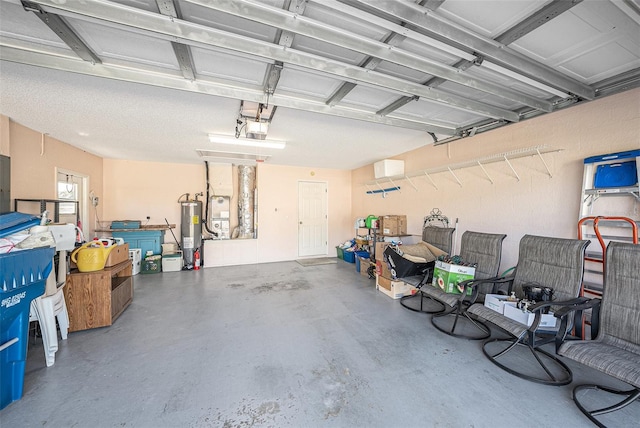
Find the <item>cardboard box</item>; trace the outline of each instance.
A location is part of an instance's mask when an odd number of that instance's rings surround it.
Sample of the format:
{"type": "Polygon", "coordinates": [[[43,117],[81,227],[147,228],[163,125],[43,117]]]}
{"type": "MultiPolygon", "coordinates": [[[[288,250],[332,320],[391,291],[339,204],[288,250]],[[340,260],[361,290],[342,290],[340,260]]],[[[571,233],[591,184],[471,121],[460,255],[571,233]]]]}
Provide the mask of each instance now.
{"type": "MultiPolygon", "coordinates": [[[[527,326],[531,326],[536,315],[530,312],[525,312],[521,309],[517,308],[515,304],[505,304],[503,307],[505,316],[527,326]]],[[[547,314],[543,314],[538,328],[544,330],[557,330],[560,326],[555,324],[557,320],[552,313],[547,314]]]]}
{"type": "Polygon", "coordinates": [[[367,258],[366,259],[361,257],[360,258],[360,274],[365,277],[368,278],[368,268],[372,265],[371,261],[367,258]]]}
{"type": "Polygon", "coordinates": [[[385,249],[390,245],[390,242],[376,242],[375,247],[375,256],[376,260],[382,260],[385,249]]]}
{"type": "Polygon", "coordinates": [[[504,306],[507,301],[508,296],[504,295],[492,294],[486,294],[484,302],[484,306],[485,306],[501,314],[504,314],[504,306]]]}
{"type": "Polygon", "coordinates": [[[172,254],[176,254],[178,251],[178,247],[176,243],[162,243],[161,245],[162,251],[162,255],[172,254]]]}
{"type": "Polygon", "coordinates": [[[384,294],[393,299],[398,299],[406,296],[415,294],[417,290],[414,286],[399,280],[393,280],[376,274],[376,288],[384,294]]]}
{"type": "Polygon", "coordinates": [[[382,235],[391,236],[395,236],[407,234],[407,221],[405,215],[386,215],[379,218],[380,220],[380,225],[379,230],[382,235]]]}
{"type": "Polygon", "coordinates": [[[111,267],[128,260],[129,256],[129,243],[124,243],[126,244],[117,245],[111,250],[107,259],[105,263],[105,267],[111,267]]]}
{"type": "MultiPolygon", "coordinates": [[[[456,294],[461,294],[462,292],[457,285],[461,282],[474,278],[475,274],[475,268],[473,267],[456,265],[437,260],[436,259],[432,285],[441,289],[447,293],[456,294]]],[[[472,290],[468,289],[467,295],[471,295],[472,290]]]]}
{"type": "Polygon", "coordinates": [[[377,259],[376,260],[376,274],[379,275],[383,276],[387,278],[391,278],[392,277],[387,262],[382,259],[383,258],[379,258],[377,259]]]}

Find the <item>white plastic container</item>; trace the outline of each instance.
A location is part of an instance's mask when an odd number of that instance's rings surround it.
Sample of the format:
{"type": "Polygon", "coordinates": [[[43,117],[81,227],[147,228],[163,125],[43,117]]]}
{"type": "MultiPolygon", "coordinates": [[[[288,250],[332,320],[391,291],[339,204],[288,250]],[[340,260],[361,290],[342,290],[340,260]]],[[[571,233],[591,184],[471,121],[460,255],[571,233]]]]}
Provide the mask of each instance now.
{"type": "Polygon", "coordinates": [[[162,257],[162,272],[174,272],[181,271],[183,266],[183,261],[182,252],[178,251],[177,253],[164,255],[162,257]]]}
{"type": "Polygon", "coordinates": [[[132,275],[136,275],[140,273],[141,266],[142,250],[138,248],[133,248],[135,249],[129,249],[129,257],[132,261],[132,275]]]}
{"type": "Polygon", "coordinates": [[[391,160],[387,159],[374,163],[374,174],[376,179],[380,178],[389,177],[400,175],[404,175],[404,160],[391,160]]]}

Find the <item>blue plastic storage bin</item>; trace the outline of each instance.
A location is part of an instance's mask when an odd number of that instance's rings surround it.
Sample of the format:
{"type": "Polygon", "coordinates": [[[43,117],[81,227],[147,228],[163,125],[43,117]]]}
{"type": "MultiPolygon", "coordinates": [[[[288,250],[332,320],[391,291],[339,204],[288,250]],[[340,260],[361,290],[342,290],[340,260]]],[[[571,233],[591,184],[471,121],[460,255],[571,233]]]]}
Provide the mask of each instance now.
{"type": "Polygon", "coordinates": [[[633,186],[638,183],[636,161],[617,162],[597,166],[594,178],[594,188],[600,188],[623,187],[633,186]]]}
{"type": "Polygon", "coordinates": [[[47,247],[0,254],[0,407],[2,409],[12,402],[20,399],[23,393],[24,375],[27,352],[29,317],[30,305],[32,300],[44,294],[47,277],[51,271],[54,248],[47,247]]]}
{"type": "Polygon", "coordinates": [[[355,263],[355,252],[353,251],[349,251],[345,250],[343,254],[344,260],[345,262],[354,263],[355,263]]]}

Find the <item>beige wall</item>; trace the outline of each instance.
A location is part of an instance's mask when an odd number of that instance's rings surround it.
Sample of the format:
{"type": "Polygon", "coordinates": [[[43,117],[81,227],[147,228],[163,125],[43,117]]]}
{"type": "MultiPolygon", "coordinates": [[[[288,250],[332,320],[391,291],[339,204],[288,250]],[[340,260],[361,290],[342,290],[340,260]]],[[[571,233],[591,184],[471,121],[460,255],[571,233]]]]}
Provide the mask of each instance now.
{"type": "Polygon", "coordinates": [[[335,246],[344,241],[353,237],[353,222],[351,218],[351,171],[276,166],[262,163],[258,169],[258,180],[259,184],[258,195],[259,206],[258,231],[259,242],[258,257],[260,261],[292,260],[298,258],[298,182],[303,181],[327,182],[328,191],[328,210],[329,214],[328,235],[328,255],[335,256],[335,246]]]}
{"type": "MultiPolygon", "coordinates": [[[[296,259],[298,251],[297,229],[298,195],[298,181],[303,180],[328,182],[329,234],[328,254],[333,254],[333,247],[353,234],[351,217],[351,175],[349,171],[289,167],[259,164],[257,171],[258,201],[258,238],[254,245],[250,243],[241,245],[252,247],[244,256],[229,257],[230,264],[270,262],[296,259]]],[[[124,219],[140,219],[145,221],[147,215],[151,217],[149,224],[165,224],[164,219],[177,226],[174,233],[180,240],[180,205],[177,201],[182,194],[189,192],[192,196],[200,191],[206,193],[206,177],[204,164],[196,165],[186,165],[104,159],[105,194],[102,202],[105,220],[124,219]]],[[[211,164],[210,169],[210,183],[219,182],[224,171],[211,164]]],[[[231,214],[232,228],[237,225],[237,190],[231,201],[231,214]]],[[[237,172],[235,167],[232,171],[234,188],[237,188],[237,172]]],[[[170,233],[165,233],[165,242],[174,242],[170,233]]],[[[237,248],[226,241],[216,246],[237,248]]]]}
{"type": "MultiPolygon", "coordinates": [[[[115,220],[141,220],[143,224],[156,225],[165,225],[165,218],[169,223],[178,226],[174,232],[178,240],[180,240],[180,213],[181,209],[178,200],[183,193],[189,193],[192,200],[196,193],[205,192],[205,169],[203,165],[176,164],[104,159],[104,171],[105,191],[103,203],[104,221],[109,222],[115,220]],[[150,217],[147,224],[146,216],[150,217]]],[[[165,236],[165,242],[174,242],[172,235],[168,232],[165,236]]]]}
{"type": "MultiPolygon", "coordinates": [[[[3,139],[2,147],[8,147],[11,160],[11,194],[12,200],[17,199],[57,199],[56,184],[56,168],[73,171],[89,177],[89,189],[94,191],[95,195],[101,198],[103,186],[103,169],[102,158],[95,156],[9,120],[8,143],[4,141],[7,134],[4,129],[7,119],[3,115],[2,119],[3,129],[2,133],[3,139]]],[[[95,227],[95,210],[91,207],[88,217],[90,225],[83,225],[85,233],[91,234],[95,227]]],[[[101,216],[101,206],[96,212],[101,216]]]]}
{"type": "MultiPolygon", "coordinates": [[[[580,197],[584,157],[640,148],[640,90],[633,90],[441,146],[426,146],[398,157],[405,160],[407,172],[476,159],[515,149],[547,144],[563,151],[543,155],[553,175],[549,177],[542,162],[536,157],[513,159],[512,163],[520,177],[519,182],[504,162],[485,165],[495,184],[490,183],[479,167],[455,171],[463,185],[459,186],[449,173],[433,175],[438,191],[424,178],[415,179],[416,191],[406,182],[402,181],[402,192],[390,192],[385,199],[378,195],[366,195],[362,183],[373,178],[372,165],[352,171],[275,166],[267,163],[258,165],[258,237],[252,259],[244,262],[268,262],[297,259],[297,182],[305,180],[327,182],[329,214],[328,255],[334,255],[333,246],[353,236],[353,219],[371,214],[407,214],[410,233],[420,234],[423,217],[436,207],[451,219],[459,218],[457,241],[465,230],[506,233],[504,267],[516,264],[518,240],[526,233],[566,237],[575,237],[580,197]]],[[[12,161],[12,198],[55,198],[55,167],[90,175],[90,187],[101,200],[96,213],[101,220],[151,218],[149,224],[164,224],[164,219],[179,225],[180,209],[177,198],[188,191],[191,195],[206,190],[204,165],[169,164],[102,159],[46,136],[38,133],[0,115],[0,148],[9,151],[12,161]]],[[[622,209],[621,215],[640,218],[638,202],[632,202],[622,209]]],[[[92,210],[89,235],[95,230],[92,210]]],[[[213,185],[219,172],[213,171],[211,179],[213,185]]],[[[237,222],[234,199],[232,220],[237,222]]],[[[169,243],[173,238],[168,233],[164,240],[169,243]]]]}
{"type": "MultiPolygon", "coordinates": [[[[458,219],[457,249],[462,233],[467,230],[508,234],[504,244],[503,268],[516,264],[518,242],[525,233],[563,237],[576,237],[583,172],[583,159],[590,156],[628,150],[640,149],[640,89],[631,91],[563,110],[441,146],[427,146],[394,158],[405,160],[405,172],[409,172],[459,163],[517,149],[546,144],[563,151],[542,155],[552,174],[552,179],[548,176],[542,162],[535,156],[510,161],[520,177],[518,181],[505,162],[485,165],[495,184],[490,183],[479,166],[455,171],[462,184],[458,185],[451,173],[439,173],[432,176],[438,190],[424,177],[413,179],[417,191],[406,181],[400,182],[401,192],[389,192],[385,199],[378,195],[366,195],[363,183],[374,178],[372,164],[353,171],[352,219],[368,215],[404,214],[408,216],[408,232],[420,234],[423,219],[435,206],[452,220],[458,219]]],[[[623,203],[621,198],[609,199],[605,203],[621,203],[618,214],[640,220],[640,203],[629,198],[623,203]]]]}

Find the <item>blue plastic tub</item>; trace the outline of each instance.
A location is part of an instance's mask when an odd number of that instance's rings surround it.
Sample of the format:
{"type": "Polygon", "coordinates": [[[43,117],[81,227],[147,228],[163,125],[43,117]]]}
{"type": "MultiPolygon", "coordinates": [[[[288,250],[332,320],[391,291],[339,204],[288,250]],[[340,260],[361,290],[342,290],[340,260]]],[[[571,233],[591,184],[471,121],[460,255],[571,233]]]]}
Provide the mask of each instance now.
{"type": "Polygon", "coordinates": [[[24,375],[27,352],[29,317],[30,305],[32,300],[44,294],[46,279],[51,270],[53,256],[56,249],[47,247],[0,254],[0,409],[21,398],[23,393],[24,375]]]}
{"type": "Polygon", "coordinates": [[[355,263],[355,252],[353,251],[349,251],[345,250],[343,254],[344,260],[345,262],[354,263],[355,263]]]}

